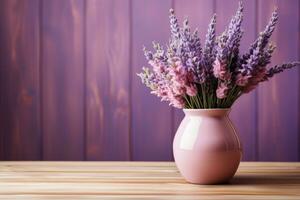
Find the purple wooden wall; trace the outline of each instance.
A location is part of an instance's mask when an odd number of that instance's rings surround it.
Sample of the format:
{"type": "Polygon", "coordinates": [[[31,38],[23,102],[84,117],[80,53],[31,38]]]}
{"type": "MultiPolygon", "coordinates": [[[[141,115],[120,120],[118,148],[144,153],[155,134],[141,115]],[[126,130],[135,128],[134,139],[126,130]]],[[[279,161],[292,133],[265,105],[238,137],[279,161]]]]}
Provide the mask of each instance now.
{"type": "MultiPolygon", "coordinates": [[[[180,20],[188,15],[193,27],[199,27],[203,39],[212,13],[218,12],[218,32],[222,31],[237,7],[237,0],[73,0],[1,0],[0,6],[0,160],[172,160],[172,140],[176,129],[183,116],[182,112],[162,103],[143,86],[136,75],[146,63],[141,49],[144,44],[150,48],[152,39],[164,43],[169,36],[168,15],[169,8],[174,7],[180,20]]],[[[277,76],[272,80],[263,84],[255,91],[240,98],[232,110],[231,117],[237,128],[244,146],[244,160],[283,161],[300,161],[300,134],[299,127],[300,97],[299,86],[300,69],[294,69],[277,76]]],[[[241,48],[244,52],[266,23],[275,5],[279,7],[280,21],[272,39],[278,47],[273,59],[274,63],[300,59],[299,52],[300,43],[299,36],[300,21],[299,16],[300,4],[298,0],[245,0],[245,18],[244,25],[245,33],[241,48]]]]}

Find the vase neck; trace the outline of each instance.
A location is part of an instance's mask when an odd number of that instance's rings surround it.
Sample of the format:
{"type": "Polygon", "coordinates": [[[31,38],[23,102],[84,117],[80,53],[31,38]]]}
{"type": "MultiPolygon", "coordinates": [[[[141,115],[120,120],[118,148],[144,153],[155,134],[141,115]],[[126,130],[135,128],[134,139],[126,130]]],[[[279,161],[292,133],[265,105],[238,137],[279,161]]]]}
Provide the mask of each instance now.
{"type": "Polygon", "coordinates": [[[217,109],[183,109],[185,115],[192,116],[197,116],[214,117],[223,117],[228,115],[230,111],[230,109],[221,109],[215,108],[217,109]]]}

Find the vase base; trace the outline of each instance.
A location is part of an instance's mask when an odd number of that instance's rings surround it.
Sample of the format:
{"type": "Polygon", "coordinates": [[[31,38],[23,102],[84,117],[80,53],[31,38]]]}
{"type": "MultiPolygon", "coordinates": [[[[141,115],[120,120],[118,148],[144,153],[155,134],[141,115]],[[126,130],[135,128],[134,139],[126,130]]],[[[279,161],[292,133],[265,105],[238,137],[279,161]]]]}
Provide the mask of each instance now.
{"type": "Polygon", "coordinates": [[[181,152],[181,151],[176,153],[176,164],[180,172],[187,182],[194,184],[203,185],[221,184],[225,184],[229,182],[234,175],[238,168],[240,162],[241,156],[241,151],[236,151],[208,154],[207,154],[205,159],[195,159],[196,155],[191,155],[194,153],[189,152],[187,153],[181,152]]]}

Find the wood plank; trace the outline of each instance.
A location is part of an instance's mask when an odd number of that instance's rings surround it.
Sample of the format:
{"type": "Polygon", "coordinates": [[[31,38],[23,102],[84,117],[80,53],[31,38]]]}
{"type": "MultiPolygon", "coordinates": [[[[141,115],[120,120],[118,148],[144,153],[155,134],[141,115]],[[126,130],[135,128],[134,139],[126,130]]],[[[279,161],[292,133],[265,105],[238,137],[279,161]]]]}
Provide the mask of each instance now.
{"type": "Polygon", "coordinates": [[[8,195],[0,195],[0,199],[6,199],[4,200],[11,199],[61,199],[95,199],[108,200],[123,199],[127,199],[132,200],[130,199],[147,200],[152,199],[159,200],[168,200],[172,199],[177,200],[230,200],[253,199],[262,199],[283,200],[281,199],[290,200],[299,200],[299,196],[274,195],[270,195],[266,196],[262,195],[251,195],[251,197],[250,197],[246,195],[181,195],[176,195],[122,195],[8,195]]]}
{"type": "Polygon", "coordinates": [[[132,61],[131,82],[132,99],[131,100],[131,134],[132,156],[132,160],[172,160],[172,116],[171,107],[169,107],[167,103],[163,103],[155,96],[150,94],[149,89],[144,86],[136,75],[141,71],[142,67],[147,65],[142,49],[144,44],[150,50],[152,40],[166,44],[168,40],[169,32],[168,15],[171,4],[171,0],[160,1],[158,0],[149,1],[145,0],[132,0],[132,42],[131,57],[132,61]]]}
{"type": "MultiPolygon", "coordinates": [[[[259,88],[258,93],[259,97],[258,116],[259,146],[259,160],[266,161],[294,161],[298,160],[299,131],[299,89],[295,89],[299,84],[299,69],[296,68],[276,76],[268,82],[262,84],[259,88]]],[[[270,17],[275,5],[277,5],[279,10],[279,22],[272,37],[277,46],[277,50],[274,54],[272,61],[272,65],[294,60],[299,60],[299,18],[297,17],[299,13],[299,1],[288,0],[286,1],[276,1],[269,0],[265,1],[259,1],[259,29],[262,30],[270,17]]]]}
{"type": "MultiPolygon", "coordinates": [[[[173,173],[178,172],[174,162],[102,162],[89,162],[85,161],[83,166],[83,162],[44,162],[15,162],[9,161],[0,163],[0,168],[2,172],[66,172],[70,173],[77,172],[77,173],[82,172],[92,173],[97,172],[146,172],[144,171],[152,172],[156,172],[173,173]]],[[[300,168],[300,163],[290,162],[242,162],[239,167],[238,172],[247,173],[251,172],[251,170],[255,169],[255,173],[261,173],[265,174],[270,173],[281,170],[280,174],[292,173],[299,172],[300,168]]]]}
{"type": "Polygon", "coordinates": [[[143,195],[151,195],[160,194],[161,196],[174,194],[183,195],[235,195],[277,195],[300,195],[299,188],[299,184],[288,184],[286,179],[286,182],[282,184],[262,184],[258,187],[254,185],[242,184],[238,183],[234,185],[219,186],[215,185],[211,186],[202,186],[183,183],[184,184],[176,183],[165,184],[157,183],[142,184],[128,183],[124,184],[120,183],[72,183],[68,184],[64,183],[46,183],[42,182],[26,184],[22,183],[0,183],[0,193],[4,195],[41,194],[68,195],[85,195],[89,194],[96,195],[121,195],[143,195]]]}
{"type": "MultiPolygon", "coordinates": [[[[183,22],[184,18],[188,17],[192,30],[193,30],[198,27],[199,34],[201,41],[202,45],[204,45],[205,40],[205,36],[207,32],[208,25],[213,14],[214,5],[214,1],[210,0],[191,0],[187,1],[181,0],[175,0],[174,3],[174,7],[176,14],[176,15],[180,21],[180,23],[183,22]]],[[[173,134],[175,134],[184,116],[184,115],[183,111],[178,109],[174,108],[174,114],[173,131],[174,129],[173,134]]]]}
{"type": "Polygon", "coordinates": [[[43,5],[42,10],[43,14],[42,29],[43,33],[42,42],[42,71],[41,75],[42,81],[42,106],[43,142],[43,159],[48,160],[84,160],[84,70],[83,50],[84,48],[83,39],[83,32],[84,28],[83,21],[83,0],[64,0],[66,1],[55,0],[51,1],[43,1],[43,5]]]}
{"type": "Polygon", "coordinates": [[[0,42],[1,46],[0,51],[0,91],[1,95],[0,100],[0,147],[0,160],[36,160],[41,159],[40,148],[41,148],[40,137],[40,122],[39,118],[40,114],[39,109],[40,105],[39,102],[40,98],[39,87],[39,0],[26,0],[22,1],[12,0],[2,0],[0,8],[0,42]]]}
{"type": "Polygon", "coordinates": [[[299,174],[300,170],[300,163],[279,163],[262,162],[258,163],[252,162],[242,162],[236,175],[229,184],[217,185],[196,185],[186,183],[176,169],[175,163],[171,162],[63,162],[0,162],[0,199],[8,199],[12,197],[25,199],[47,198],[54,199],[73,198],[83,197],[81,198],[126,199],[168,199],[250,199],[299,199],[300,195],[300,178],[299,174]],[[115,171],[107,172],[108,167],[120,168],[120,171],[115,171]],[[81,172],[69,171],[73,167],[81,168],[81,172]],[[28,167],[29,171],[19,171],[20,167],[28,167]],[[103,171],[93,172],[92,168],[105,170],[103,171]],[[140,169],[144,168],[144,172],[138,170],[134,171],[134,166],[140,169]],[[45,169],[49,167],[47,171],[38,171],[41,169],[45,169]],[[54,171],[53,172],[53,166],[60,170],[54,171]],[[11,171],[7,171],[7,167],[10,167],[11,171]],[[153,167],[157,172],[152,171],[153,167]]]}
{"type": "Polygon", "coordinates": [[[130,8],[129,0],[119,1],[120,0],[104,1],[91,0],[86,2],[88,7],[86,11],[87,17],[86,21],[87,35],[86,53],[87,59],[87,80],[86,113],[87,133],[86,137],[87,155],[88,160],[130,160],[130,142],[129,127],[130,123],[129,96],[130,48],[130,8]]]}
{"type": "MultiPolygon", "coordinates": [[[[256,96],[257,91],[252,91],[251,93],[245,94],[237,100],[233,106],[230,115],[230,117],[238,132],[243,146],[243,154],[242,159],[248,161],[252,161],[256,160],[256,142],[257,138],[256,115],[256,96]]],[[[251,44],[254,41],[257,34],[256,27],[256,1],[244,1],[244,20],[242,26],[245,31],[242,39],[240,49],[240,54],[246,53],[251,44]]],[[[231,18],[235,13],[238,7],[239,0],[230,0],[228,1],[216,0],[217,26],[219,35],[226,27],[229,23],[231,18]]]]}

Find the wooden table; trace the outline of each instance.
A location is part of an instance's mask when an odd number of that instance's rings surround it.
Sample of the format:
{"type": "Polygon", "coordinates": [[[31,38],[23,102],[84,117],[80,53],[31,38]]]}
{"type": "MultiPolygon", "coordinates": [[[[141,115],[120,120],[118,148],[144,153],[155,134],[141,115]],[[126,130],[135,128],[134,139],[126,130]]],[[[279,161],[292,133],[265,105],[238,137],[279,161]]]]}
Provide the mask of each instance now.
{"type": "Polygon", "coordinates": [[[210,185],[204,186],[189,184],[185,182],[178,172],[174,163],[170,162],[0,162],[0,199],[111,199],[176,199],[180,200],[193,199],[207,199],[211,200],[226,199],[278,199],[282,200],[293,199],[300,199],[300,163],[267,163],[249,162],[241,163],[240,167],[236,175],[228,185],[210,185]]]}

